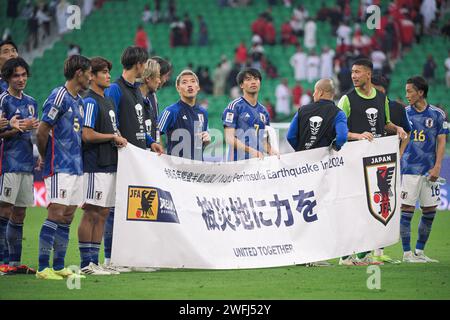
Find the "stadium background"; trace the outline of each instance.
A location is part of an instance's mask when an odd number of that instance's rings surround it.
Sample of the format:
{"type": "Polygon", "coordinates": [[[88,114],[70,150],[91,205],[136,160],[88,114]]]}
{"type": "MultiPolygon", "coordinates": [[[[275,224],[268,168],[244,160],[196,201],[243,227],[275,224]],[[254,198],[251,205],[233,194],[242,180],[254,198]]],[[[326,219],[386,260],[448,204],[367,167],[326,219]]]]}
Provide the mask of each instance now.
{"type": "MultiPolygon", "coordinates": [[[[260,271],[259,280],[245,288],[225,283],[230,277],[237,282],[245,283],[247,277],[252,276],[251,271],[242,271],[238,277],[229,272],[206,272],[190,273],[191,281],[199,291],[193,293],[179,288],[185,280],[182,271],[168,275],[163,272],[156,278],[152,277],[155,287],[167,290],[156,289],[151,295],[139,281],[153,275],[133,275],[112,282],[112,288],[119,288],[127,282],[134,283],[136,292],[145,292],[146,296],[129,296],[129,298],[200,298],[204,299],[225,298],[274,298],[289,299],[301,297],[312,298],[410,298],[448,298],[448,287],[449,245],[446,231],[450,225],[447,211],[445,217],[441,215],[432,239],[435,252],[444,257],[445,262],[429,272],[425,279],[430,286],[420,286],[416,280],[424,275],[418,266],[406,266],[415,283],[404,279],[394,271],[387,279],[392,283],[382,296],[365,289],[365,270],[356,273],[360,282],[357,286],[351,285],[354,272],[348,269],[339,275],[343,281],[348,281],[345,288],[333,285],[337,275],[331,271],[279,268],[260,271]],[[299,274],[311,280],[290,287],[289,277],[295,277],[299,274]],[[217,296],[214,287],[228,289],[228,294],[217,296]],[[168,278],[180,281],[179,286],[167,284],[168,278]],[[278,279],[279,288],[275,282],[272,289],[272,277],[278,279]],[[313,280],[319,273],[323,280],[313,280]],[[299,287],[306,290],[299,296],[299,287]],[[289,289],[282,291],[283,285],[289,289]]],[[[74,42],[82,48],[82,54],[90,57],[99,55],[113,61],[112,80],[121,74],[120,55],[126,46],[133,45],[137,26],[141,24],[142,8],[153,1],[139,0],[127,1],[111,0],[104,3],[101,9],[93,11],[82,23],[81,29],[69,32],[60,37],[39,56],[34,57],[31,66],[32,76],[29,80],[26,92],[36,98],[40,107],[52,89],[64,83],[62,72],[63,62],[67,56],[67,45],[74,42]]],[[[194,21],[193,46],[171,48],[169,41],[169,24],[164,22],[144,25],[153,47],[152,53],[169,59],[174,67],[171,81],[158,92],[158,101],[161,109],[177,100],[178,95],[174,87],[174,76],[190,63],[207,66],[212,72],[224,53],[232,62],[235,49],[243,39],[249,48],[252,35],[250,25],[268,7],[266,0],[254,0],[250,6],[237,8],[225,7],[220,9],[216,0],[178,0],[176,4],[180,17],[187,11],[193,21],[200,14],[204,16],[209,32],[209,44],[205,47],[197,46],[198,24],[194,21]]],[[[435,83],[430,86],[428,102],[438,104],[449,110],[450,93],[444,82],[445,72],[443,64],[450,46],[449,40],[437,35],[432,37],[423,37],[420,44],[415,43],[409,52],[403,55],[393,69],[388,94],[392,99],[404,96],[404,81],[412,75],[420,74],[427,55],[431,52],[438,64],[435,83]]],[[[295,46],[282,46],[279,42],[279,32],[281,24],[292,15],[292,8],[285,8],[280,0],[278,5],[271,8],[277,35],[277,45],[265,47],[265,55],[277,66],[279,78],[270,80],[264,73],[260,97],[261,101],[268,97],[274,103],[274,92],[280,78],[289,78],[290,88],[294,82],[293,71],[288,61],[295,51],[295,46]]],[[[119,290],[106,296],[100,291],[86,296],[75,292],[67,296],[67,289],[55,289],[54,284],[46,284],[47,292],[39,291],[39,296],[33,291],[24,292],[28,287],[27,280],[8,279],[2,283],[10,288],[9,293],[0,295],[6,298],[51,298],[58,299],[62,297],[78,298],[119,298],[119,290]]],[[[200,93],[199,100],[208,99],[210,127],[222,130],[221,113],[230,100],[229,95],[215,96],[200,93]]],[[[336,37],[331,34],[331,26],[326,22],[317,21],[317,50],[328,44],[333,50],[336,46],[336,37]]],[[[19,45],[22,53],[27,36],[26,22],[18,20],[11,30],[11,36],[19,45]]],[[[26,229],[25,240],[36,235],[43,216],[43,209],[31,209],[30,213],[39,212],[41,217],[32,216],[28,218],[33,225],[26,229]]],[[[35,265],[37,248],[33,241],[24,241],[24,262],[35,265]]],[[[71,248],[68,254],[68,260],[77,264],[76,228],[71,229],[71,248]]],[[[0,11],[0,31],[11,25],[11,21],[6,15],[6,1],[2,0],[0,11]]],[[[321,1],[307,0],[301,2],[309,12],[310,16],[314,16],[321,6],[321,1]]],[[[443,188],[441,209],[450,210],[450,189],[448,185],[443,188]]],[[[450,181],[450,168],[449,145],[441,176],[450,181]]],[[[349,1],[353,17],[358,15],[359,1],[349,1]]],[[[400,258],[400,245],[387,252],[400,258]]],[[[450,12],[438,20],[441,27],[450,17],[450,12]]],[[[304,91],[313,89],[313,84],[302,81],[304,91]]],[[[96,280],[87,284],[93,288],[105,280],[96,280]]],[[[44,199],[39,186],[35,193],[37,199],[44,199]]],[[[372,35],[374,31],[366,29],[364,22],[362,26],[364,34],[372,35]]],[[[391,1],[381,1],[382,13],[391,1]]],[[[325,5],[335,5],[335,0],[325,0],[325,5]]],[[[162,1],[161,11],[166,11],[167,1],[162,1]]],[[[391,270],[397,266],[386,266],[386,270],[391,270]]],[[[25,1],[20,1],[19,8],[23,7],[25,1]]],[[[413,225],[417,225],[417,216],[413,225]]]]}

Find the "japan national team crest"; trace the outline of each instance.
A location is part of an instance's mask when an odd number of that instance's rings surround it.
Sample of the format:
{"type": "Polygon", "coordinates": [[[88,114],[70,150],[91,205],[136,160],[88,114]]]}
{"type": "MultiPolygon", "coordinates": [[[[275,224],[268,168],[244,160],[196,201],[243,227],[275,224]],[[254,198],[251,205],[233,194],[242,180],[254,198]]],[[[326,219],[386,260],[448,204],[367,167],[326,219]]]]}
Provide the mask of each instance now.
{"type": "Polygon", "coordinates": [[[372,216],[386,226],[394,214],[397,204],[396,183],[397,185],[397,157],[396,152],[392,154],[388,154],[368,157],[363,158],[364,172],[366,192],[368,207],[372,216]]]}
{"type": "Polygon", "coordinates": [[[260,118],[263,123],[266,123],[266,118],[264,114],[262,113],[260,113],[260,118]]]}
{"type": "Polygon", "coordinates": [[[82,118],[84,117],[84,114],[83,105],[79,105],[79,112],[82,118]]]}
{"type": "Polygon", "coordinates": [[[425,126],[428,128],[432,128],[434,123],[433,119],[431,118],[427,118],[425,121],[425,126]]]}
{"type": "Polygon", "coordinates": [[[33,105],[29,104],[31,105],[28,105],[29,116],[34,117],[35,113],[35,109],[33,105]]]}

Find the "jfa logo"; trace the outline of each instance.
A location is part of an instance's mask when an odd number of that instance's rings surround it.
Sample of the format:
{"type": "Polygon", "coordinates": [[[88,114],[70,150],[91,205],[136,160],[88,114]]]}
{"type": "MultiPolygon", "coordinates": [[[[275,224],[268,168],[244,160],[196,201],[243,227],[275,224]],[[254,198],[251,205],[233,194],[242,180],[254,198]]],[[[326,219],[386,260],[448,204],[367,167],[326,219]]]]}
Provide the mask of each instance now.
{"type": "Polygon", "coordinates": [[[127,220],[143,221],[166,222],[179,223],[177,213],[170,193],[158,188],[139,186],[129,186],[128,193],[127,220]]]}

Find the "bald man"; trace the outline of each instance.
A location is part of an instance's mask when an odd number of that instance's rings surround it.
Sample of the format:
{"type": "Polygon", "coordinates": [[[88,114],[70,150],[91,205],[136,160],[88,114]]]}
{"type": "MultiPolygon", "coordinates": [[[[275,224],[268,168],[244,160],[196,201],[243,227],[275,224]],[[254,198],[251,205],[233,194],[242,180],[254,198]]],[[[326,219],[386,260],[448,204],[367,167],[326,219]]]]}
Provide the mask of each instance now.
{"type": "Polygon", "coordinates": [[[333,101],[335,89],[332,79],[321,79],[315,83],[313,96],[314,102],[310,104],[300,107],[298,111],[295,115],[290,125],[287,135],[288,141],[295,151],[299,151],[323,147],[331,146],[336,150],[340,150],[347,140],[348,130],[347,123],[347,119],[344,112],[337,107],[333,101]]]}

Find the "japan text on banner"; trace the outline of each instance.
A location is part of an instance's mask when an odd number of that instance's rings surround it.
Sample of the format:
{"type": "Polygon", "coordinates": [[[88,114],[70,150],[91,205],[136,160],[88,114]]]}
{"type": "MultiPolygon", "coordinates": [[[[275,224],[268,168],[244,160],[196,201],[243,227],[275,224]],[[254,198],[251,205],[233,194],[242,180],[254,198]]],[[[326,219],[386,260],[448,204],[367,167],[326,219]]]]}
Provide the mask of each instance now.
{"type": "Polygon", "coordinates": [[[224,163],[203,163],[164,155],[160,156],[130,145],[120,151],[119,156],[112,262],[118,265],[141,267],[145,266],[179,268],[204,268],[219,269],[268,267],[298,264],[333,258],[391,245],[399,240],[400,190],[398,139],[394,136],[376,139],[372,142],[362,141],[347,143],[339,153],[325,148],[282,155],[280,159],[275,156],[266,158],[224,163]]]}

